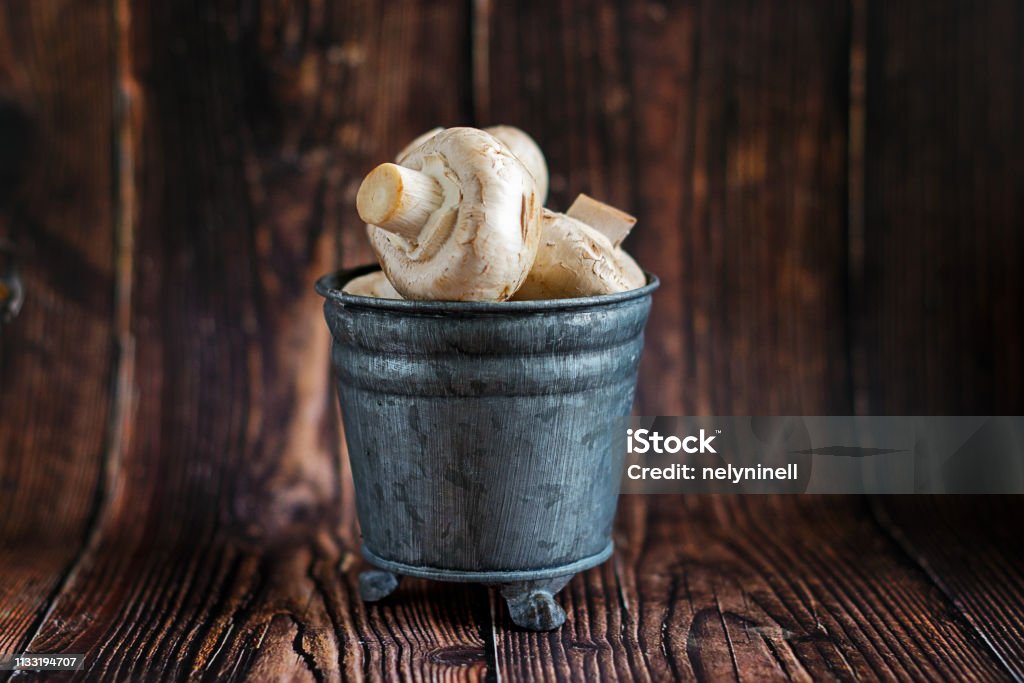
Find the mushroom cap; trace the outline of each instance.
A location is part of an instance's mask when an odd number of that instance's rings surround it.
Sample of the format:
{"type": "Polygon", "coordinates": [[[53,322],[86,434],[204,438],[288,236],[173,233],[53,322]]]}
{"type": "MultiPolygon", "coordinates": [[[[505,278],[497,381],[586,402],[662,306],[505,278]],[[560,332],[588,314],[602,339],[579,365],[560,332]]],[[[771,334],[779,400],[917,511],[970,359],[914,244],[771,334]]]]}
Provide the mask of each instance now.
{"type": "Polygon", "coordinates": [[[500,125],[483,129],[500,140],[516,155],[533,176],[537,183],[538,195],[543,205],[547,200],[549,185],[549,173],[545,157],[541,149],[534,139],[524,131],[514,126],[500,125]]]}
{"type": "Polygon", "coordinates": [[[639,288],[647,284],[647,275],[630,254],[620,247],[615,249],[615,256],[619,266],[623,273],[624,278],[627,285],[627,290],[639,288]]]}
{"type": "Polygon", "coordinates": [[[435,127],[418,136],[403,148],[395,157],[396,161],[400,162],[405,156],[428,140],[444,130],[444,127],[435,127]]]}
{"type": "Polygon", "coordinates": [[[401,295],[395,290],[383,271],[377,271],[355,278],[346,283],[342,289],[344,293],[375,298],[394,299],[402,299],[401,295]]]}
{"type": "MultiPolygon", "coordinates": [[[[549,173],[545,157],[542,150],[533,138],[524,131],[516,127],[507,125],[497,125],[482,129],[503,142],[522,163],[536,180],[539,199],[542,205],[546,202],[549,188],[549,173]]],[[[445,129],[438,126],[422,134],[409,143],[396,157],[399,162],[414,149],[445,129]]]]}
{"type": "Polygon", "coordinates": [[[514,298],[518,300],[537,300],[592,296],[626,291],[640,287],[646,282],[646,276],[633,259],[620,248],[616,248],[606,236],[584,223],[569,216],[544,209],[542,218],[543,226],[540,244],[532,270],[514,298]]]}
{"type": "Polygon", "coordinates": [[[535,179],[521,162],[503,143],[482,130],[461,127],[447,129],[434,135],[400,159],[401,165],[429,175],[442,187],[444,199],[440,207],[432,213],[415,241],[373,226],[368,226],[370,241],[388,278],[399,293],[409,300],[500,301],[509,299],[523,282],[534,260],[541,232],[541,207],[535,179]]]}

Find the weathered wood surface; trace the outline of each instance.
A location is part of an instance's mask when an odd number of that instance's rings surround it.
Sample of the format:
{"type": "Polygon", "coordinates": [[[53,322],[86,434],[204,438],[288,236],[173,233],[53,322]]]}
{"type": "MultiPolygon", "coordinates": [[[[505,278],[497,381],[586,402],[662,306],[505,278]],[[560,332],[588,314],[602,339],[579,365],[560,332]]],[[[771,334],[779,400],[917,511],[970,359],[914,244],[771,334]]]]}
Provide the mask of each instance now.
{"type": "Polygon", "coordinates": [[[1024,203],[1024,131],[1016,123],[1024,111],[1024,8],[1019,3],[999,1],[970,6],[959,3],[912,2],[891,9],[886,3],[868,3],[866,41],[867,51],[864,232],[863,249],[862,337],[865,352],[867,409],[878,414],[1021,414],[1024,404],[1021,303],[1024,275],[1019,266],[1024,255],[1024,203]]]}
{"type": "Polygon", "coordinates": [[[623,543],[614,561],[571,583],[562,600],[570,619],[560,632],[537,636],[516,631],[503,616],[495,626],[499,670],[516,680],[553,679],[596,680],[611,678],[711,680],[923,679],[947,677],[999,680],[1008,675],[995,656],[977,644],[973,630],[950,615],[945,597],[876,526],[864,501],[833,505],[820,498],[750,497],[735,501],[724,497],[701,496],[688,498],[658,497],[645,506],[625,505],[619,520],[623,543]]]}
{"type": "MultiPolygon", "coordinates": [[[[1021,414],[1024,407],[1021,306],[1024,281],[1019,265],[1024,257],[1024,203],[1024,134],[1016,124],[1024,110],[1024,8],[1013,2],[992,2],[969,7],[954,3],[911,3],[897,7],[868,2],[866,23],[865,176],[862,330],[865,378],[860,401],[869,412],[887,414],[1021,414]]],[[[878,499],[873,506],[880,524],[943,592],[950,604],[1016,680],[1024,679],[1024,622],[1019,605],[1024,604],[1024,543],[1020,535],[1021,501],[1017,498],[914,498],[878,499]]]]}
{"type": "MultiPolygon", "coordinates": [[[[422,77],[451,70],[454,53],[437,52],[437,63],[424,62],[418,53],[422,44],[459,44],[466,13],[356,7],[283,7],[254,13],[180,4],[121,4],[100,17],[117,28],[108,48],[116,54],[116,83],[93,97],[102,104],[119,103],[103,122],[114,140],[101,145],[97,157],[108,170],[113,155],[119,176],[115,191],[101,187],[94,195],[118,200],[118,214],[79,221],[108,230],[89,245],[105,255],[119,272],[103,283],[74,279],[104,304],[116,293],[127,310],[107,311],[100,332],[126,333],[116,369],[96,368],[102,383],[118,377],[107,396],[85,397],[90,409],[109,401],[122,419],[111,421],[73,413],[115,444],[86,463],[111,471],[110,487],[67,480],[70,494],[103,501],[92,542],[76,557],[60,592],[53,585],[20,611],[26,635],[6,648],[91,653],[84,674],[106,680],[188,675],[333,678],[366,672],[381,677],[483,669],[483,650],[477,627],[487,613],[481,588],[457,586],[443,592],[444,602],[416,600],[367,613],[355,599],[353,574],[337,571],[352,564],[355,542],[351,498],[338,490],[339,438],[328,364],[328,336],[312,281],[336,265],[342,236],[357,233],[350,187],[370,160],[394,153],[412,133],[442,118],[452,122],[463,115],[441,96],[436,107],[418,105],[422,94],[404,96],[382,117],[377,71],[393,72],[395,93],[418,88],[422,77]],[[410,40],[381,51],[367,35],[406,34],[410,40]]],[[[80,339],[105,362],[116,349],[109,339],[80,339]]],[[[25,498],[48,490],[45,484],[10,476],[25,498]]],[[[45,433],[80,446],[90,445],[55,423],[45,433]]],[[[18,572],[10,600],[27,600],[18,572]]],[[[43,577],[64,577],[63,560],[43,577]]],[[[40,556],[24,551],[11,555],[39,562],[40,556]]],[[[426,584],[411,582],[411,592],[425,594],[426,584]]],[[[24,393],[46,398],[46,387],[24,393]]],[[[36,509],[26,498],[19,509],[36,509]]]]}
{"type": "Polygon", "coordinates": [[[1021,578],[1021,568],[1024,564],[1024,546],[1018,525],[1008,521],[1020,519],[1020,501],[1013,497],[998,496],[984,498],[965,496],[951,500],[929,497],[877,499],[874,503],[875,515],[888,534],[904,549],[943,592],[956,610],[994,653],[1016,680],[1024,679],[1024,614],[1014,606],[1024,605],[1024,582],[1021,578]]]}
{"type": "MultiPolygon", "coordinates": [[[[688,414],[845,414],[853,411],[853,382],[847,360],[847,198],[848,52],[841,49],[855,20],[842,5],[823,3],[733,5],[720,3],[630,6],[599,2],[583,19],[554,6],[527,12],[504,4],[485,13],[493,55],[488,76],[491,105],[477,109],[485,124],[499,111],[504,120],[551,135],[542,142],[554,168],[571,169],[553,183],[552,203],[563,207],[581,190],[633,207],[641,221],[626,245],[663,281],[652,315],[638,401],[640,415],[672,409],[688,414]],[[556,121],[575,120],[588,133],[581,139],[560,139],[556,121]],[[542,109],[531,105],[542,92],[564,92],[542,109]]],[[[973,675],[997,679],[1006,674],[994,655],[977,646],[974,630],[946,617],[944,597],[896,545],[881,538],[863,501],[844,499],[701,498],[688,500],[627,498],[621,506],[617,561],[570,584],[563,600],[571,621],[560,633],[542,637],[518,632],[505,617],[495,626],[499,670],[524,678],[599,678],[880,678],[973,675]],[[875,563],[865,567],[862,554],[869,548],[875,563]]]]}
{"type": "Polygon", "coordinates": [[[111,163],[113,106],[111,76],[114,60],[107,7],[97,2],[61,9],[50,3],[19,2],[0,7],[0,235],[18,243],[20,272],[30,300],[14,324],[0,331],[0,653],[21,650],[35,632],[94,528],[97,509],[104,495],[104,461],[112,446],[108,432],[113,408],[109,391],[116,336],[113,321],[114,249],[117,209],[113,201],[115,178],[111,163]]]}
{"type": "Polygon", "coordinates": [[[1022,678],[1021,542],[1010,521],[1020,515],[1019,501],[752,497],[628,497],[620,509],[615,560],[570,582],[560,599],[571,621],[557,634],[530,634],[512,628],[498,595],[483,588],[410,581],[381,605],[363,606],[355,589],[358,535],[328,368],[327,335],[311,282],[323,271],[372,258],[352,205],[361,175],[431,125],[510,123],[528,129],[549,153],[553,207],[564,209],[580,191],[628,208],[641,220],[626,246],[663,279],[649,330],[637,410],[662,413],[1021,413],[1020,226],[1022,51],[1020,8],[1006,1],[962,11],[956,3],[552,3],[440,2],[244,3],[16,2],[0,9],[0,232],[23,246],[28,297],[23,314],[0,334],[0,650],[88,652],[86,676],[112,680],[179,678],[330,680],[359,678],[532,679],[1022,678]]]}

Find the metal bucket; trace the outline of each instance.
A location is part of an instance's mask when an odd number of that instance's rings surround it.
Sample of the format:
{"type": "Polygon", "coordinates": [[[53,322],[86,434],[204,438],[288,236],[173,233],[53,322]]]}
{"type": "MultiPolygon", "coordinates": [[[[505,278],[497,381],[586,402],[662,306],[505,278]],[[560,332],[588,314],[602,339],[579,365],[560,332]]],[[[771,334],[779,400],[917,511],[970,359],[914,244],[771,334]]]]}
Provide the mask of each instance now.
{"type": "Polygon", "coordinates": [[[373,265],[326,275],[315,288],[325,299],[325,316],[333,337],[333,357],[366,560],[382,570],[362,573],[359,584],[364,600],[379,600],[396,588],[401,574],[439,580],[500,584],[514,621],[527,629],[546,630],[559,627],[566,617],[552,597],[574,574],[603,562],[612,554],[611,526],[617,502],[623,454],[613,447],[613,418],[630,414],[646,322],[657,279],[649,274],[646,287],[619,294],[576,299],[514,302],[434,302],[376,299],[341,292],[348,280],[378,269],[373,265]]]}

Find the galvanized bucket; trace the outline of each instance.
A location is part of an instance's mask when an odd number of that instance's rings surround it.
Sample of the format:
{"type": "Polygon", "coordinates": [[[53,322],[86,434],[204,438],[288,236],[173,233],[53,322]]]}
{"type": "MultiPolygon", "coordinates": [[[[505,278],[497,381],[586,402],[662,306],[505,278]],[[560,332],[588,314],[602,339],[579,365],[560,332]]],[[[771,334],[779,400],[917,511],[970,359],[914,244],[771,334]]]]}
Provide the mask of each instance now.
{"type": "Polygon", "coordinates": [[[315,285],[325,299],[325,316],[333,337],[333,357],[366,560],[381,570],[361,574],[360,587],[364,600],[378,600],[397,588],[399,575],[500,585],[515,622],[526,629],[547,630],[559,627],[566,617],[552,597],[576,573],[605,561],[612,553],[611,527],[617,501],[623,456],[610,437],[615,417],[630,414],[645,325],[657,279],[649,274],[646,287],[619,294],[576,299],[493,303],[386,300],[352,295],[340,291],[348,280],[378,269],[368,266],[324,276],[315,285]]]}

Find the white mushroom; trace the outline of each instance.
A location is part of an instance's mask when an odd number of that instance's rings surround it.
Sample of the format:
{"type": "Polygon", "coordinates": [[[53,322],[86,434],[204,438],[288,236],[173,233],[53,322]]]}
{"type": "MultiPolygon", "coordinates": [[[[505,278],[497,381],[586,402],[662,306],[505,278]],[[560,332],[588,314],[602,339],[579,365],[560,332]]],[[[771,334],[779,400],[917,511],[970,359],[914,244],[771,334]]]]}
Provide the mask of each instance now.
{"type": "Polygon", "coordinates": [[[350,294],[368,297],[390,299],[402,299],[401,295],[395,290],[383,271],[376,271],[371,273],[354,278],[344,285],[342,292],[350,294]]]}
{"type": "Polygon", "coordinates": [[[591,296],[626,291],[643,286],[646,282],[645,274],[635,261],[604,232],[598,230],[597,225],[620,241],[636,221],[633,217],[610,206],[581,195],[570,210],[576,216],[544,210],[541,242],[533,267],[524,283],[513,297],[518,300],[533,300],[591,296]],[[580,218],[589,217],[590,225],[580,218]]]}
{"type": "Polygon", "coordinates": [[[357,193],[357,209],[362,220],[369,224],[370,241],[386,274],[396,290],[405,298],[423,300],[506,300],[519,288],[533,262],[541,233],[540,202],[534,177],[506,146],[486,132],[471,128],[453,128],[437,133],[401,158],[401,165],[386,163],[376,168],[364,180],[357,193]]]}
{"type": "Polygon", "coordinates": [[[407,145],[395,156],[395,161],[400,164],[402,159],[413,150],[421,145],[425,142],[444,130],[444,127],[435,127],[417,137],[407,145]]]}
{"type": "MultiPolygon", "coordinates": [[[[505,144],[510,150],[524,165],[536,181],[538,195],[542,205],[546,202],[549,188],[549,172],[543,152],[534,139],[521,129],[506,125],[498,125],[483,129],[505,144]]],[[[425,142],[445,129],[439,127],[430,130],[419,136],[406,146],[396,157],[396,161],[400,164],[405,156],[425,142]]]]}
{"type": "Polygon", "coordinates": [[[538,195],[542,204],[546,203],[549,186],[549,173],[545,157],[541,149],[534,139],[521,129],[511,126],[499,125],[487,128],[484,130],[497,138],[507,146],[512,152],[521,161],[537,182],[538,195]]]}

